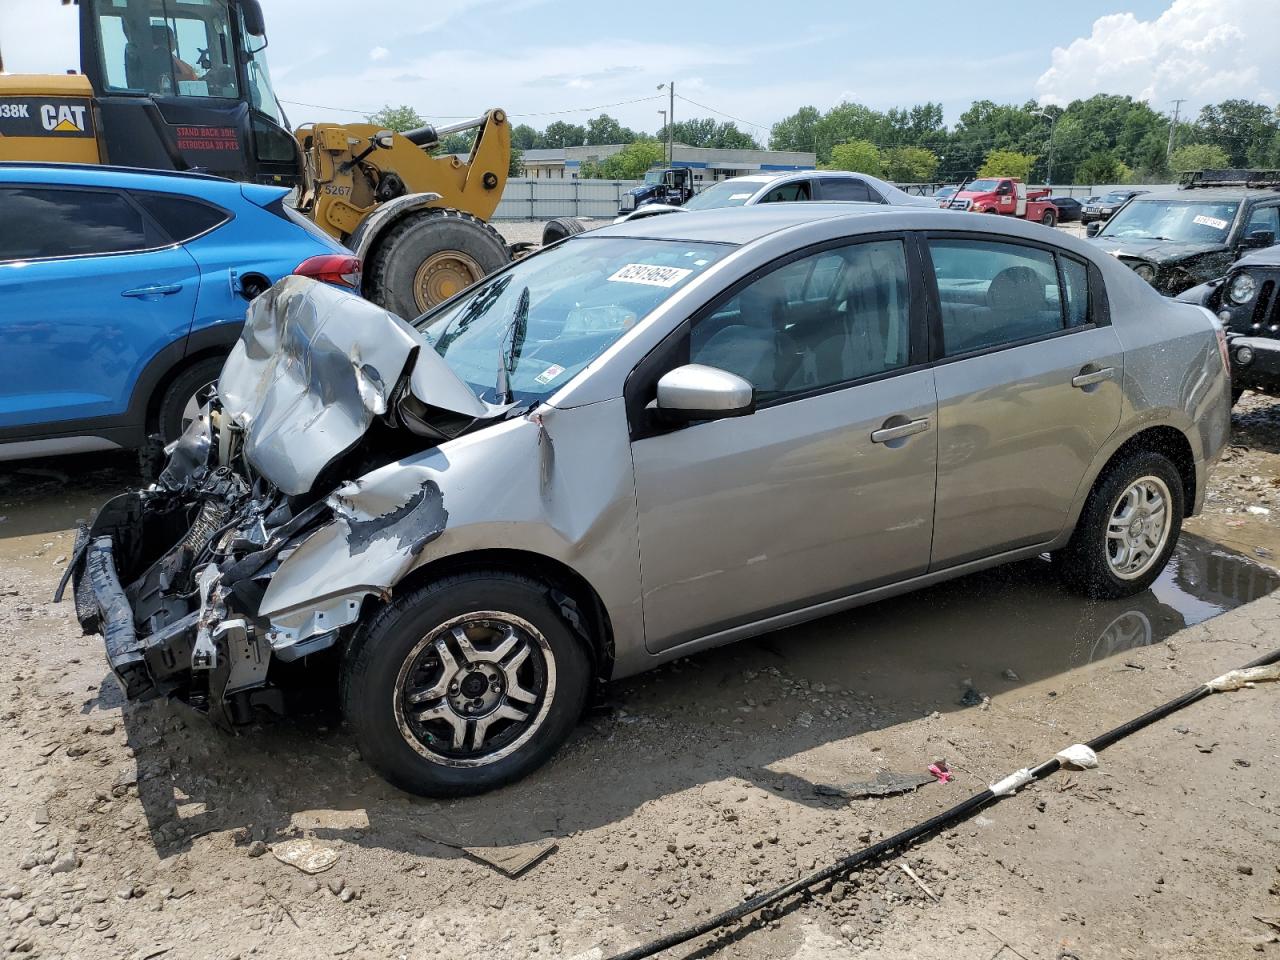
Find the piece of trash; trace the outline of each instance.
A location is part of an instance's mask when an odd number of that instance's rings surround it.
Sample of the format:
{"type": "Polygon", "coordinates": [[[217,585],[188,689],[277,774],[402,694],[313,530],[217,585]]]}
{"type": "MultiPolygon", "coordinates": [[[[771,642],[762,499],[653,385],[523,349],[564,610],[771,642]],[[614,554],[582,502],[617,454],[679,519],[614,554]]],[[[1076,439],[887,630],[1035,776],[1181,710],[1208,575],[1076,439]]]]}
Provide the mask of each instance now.
{"type": "Polygon", "coordinates": [[[1137,663],[1126,661],[1123,665],[1124,667],[1141,671],[1145,670],[1147,668],[1145,666],[1137,663]]]}
{"type": "Polygon", "coordinates": [[[1232,670],[1209,681],[1206,685],[1211,691],[1218,692],[1234,691],[1261,682],[1280,681],[1280,662],[1262,666],[1232,670]]]}
{"type": "Polygon", "coordinates": [[[466,846],[438,838],[418,830],[418,835],[432,842],[460,851],[471,857],[496,869],[510,878],[515,878],[557,849],[557,843],[550,839],[515,845],[482,847],[466,846]]]}
{"type": "Polygon", "coordinates": [[[976,706],[982,704],[984,700],[984,696],[974,688],[969,686],[962,695],[959,702],[963,705],[968,706],[976,706]]]}
{"type": "Polygon", "coordinates": [[[1246,511],[1251,514],[1260,516],[1267,515],[1271,512],[1269,508],[1253,505],[1246,506],[1246,511]]]}
{"type": "Polygon", "coordinates": [[[921,774],[899,773],[885,770],[878,772],[874,780],[847,783],[842,785],[816,784],[814,790],[821,795],[846,797],[852,799],[888,796],[913,791],[919,787],[933,782],[933,777],[921,774]]]}
{"type": "Polygon", "coordinates": [[[1082,744],[1075,744],[1055,754],[1061,766],[1068,769],[1076,769],[1080,770],[1097,768],[1099,763],[1096,753],[1089,746],[1082,744]]]}
{"type": "Polygon", "coordinates": [[[903,863],[899,864],[900,869],[924,891],[930,898],[933,902],[940,902],[940,898],[931,890],[909,865],[903,863]]]}
{"type": "Polygon", "coordinates": [[[339,858],[338,853],[332,848],[325,846],[310,838],[298,838],[277,843],[270,848],[274,857],[281,862],[292,866],[307,874],[317,874],[332,868],[339,858]]]}
{"type": "Polygon", "coordinates": [[[1216,741],[1209,744],[1201,744],[1197,743],[1196,747],[1198,751],[1204,754],[1212,754],[1213,750],[1219,744],[1216,741]]]}
{"type": "Polygon", "coordinates": [[[954,775],[949,769],[945,761],[939,760],[929,765],[928,772],[939,782],[945,784],[951,781],[954,775]]]}

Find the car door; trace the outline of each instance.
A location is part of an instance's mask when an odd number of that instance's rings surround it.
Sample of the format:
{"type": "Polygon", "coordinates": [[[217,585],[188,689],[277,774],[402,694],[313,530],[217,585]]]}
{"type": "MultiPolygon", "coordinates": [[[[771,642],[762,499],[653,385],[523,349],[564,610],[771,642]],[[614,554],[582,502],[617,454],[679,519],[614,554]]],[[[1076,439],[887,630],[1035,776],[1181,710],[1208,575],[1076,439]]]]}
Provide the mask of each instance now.
{"type": "Polygon", "coordinates": [[[180,246],[172,244],[123,192],[41,185],[5,185],[0,190],[0,320],[0,428],[82,420],[125,413],[140,371],[163,347],[186,336],[192,320],[199,278],[195,262],[180,246]]]}
{"type": "Polygon", "coordinates": [[[646,401],[662,372],[689,361],[737,372],[755,385],[758,407],[750,416],[695,423],[675,430],[644,427],[633,433],[632,449],[638,509],[646,642],[654,652],[694,638],[923,573],[928,565],[936,466],[936,399],[932,372],[926,364],[921,273],[909,270],[905,238],[896,236],[798,254],[739,285],[675,333],[633,373],[628,385],[629,404],[646,401]]]}
{"type": "Polygon", "coordinates": [[[960,235],[933,235],[925,243],[933,275],[939,443],[937,501],[931,570],[1051,540],[1063,529],[1070,505],[1090,464],[1119,424],[1123,349],[1107,319],[1101,277],[1086,262],[1048,247],[960,235]]]}

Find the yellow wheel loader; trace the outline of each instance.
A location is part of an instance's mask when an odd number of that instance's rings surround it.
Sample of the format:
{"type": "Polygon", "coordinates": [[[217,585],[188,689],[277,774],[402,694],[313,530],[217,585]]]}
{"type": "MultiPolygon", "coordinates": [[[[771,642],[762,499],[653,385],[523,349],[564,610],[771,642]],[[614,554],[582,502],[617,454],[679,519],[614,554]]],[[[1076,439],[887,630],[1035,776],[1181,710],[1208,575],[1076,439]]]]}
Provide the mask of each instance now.
{"type": "Polygon", "coordinates": [[[238,180],[296,186],[298,209],[364,260],[364,296],[402,316],[413,317],[508,262],[512,253],[488,222],[501,198],[510,163],[510,125],[504,111],[495,108],[475,120],[440,128],[424,127],[398,134],[369,124],[310,123],[291,133],[267,71],[265,25],[259,0],[79,0],[80,73],[46,76],[0,74],[0,161],[98,163],[157,169],[197,170],[238,180]],[[466,159],[430,154],[445,135],[475,129],[472,150],[466,159]]]}

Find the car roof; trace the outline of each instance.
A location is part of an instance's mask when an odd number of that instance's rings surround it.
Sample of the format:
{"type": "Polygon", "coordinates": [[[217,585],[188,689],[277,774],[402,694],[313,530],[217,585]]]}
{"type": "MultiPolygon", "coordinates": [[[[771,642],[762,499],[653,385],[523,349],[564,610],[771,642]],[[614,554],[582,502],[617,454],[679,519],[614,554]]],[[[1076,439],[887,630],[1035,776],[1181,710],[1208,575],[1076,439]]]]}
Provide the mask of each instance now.
{"type": "Polygon", "coordinates": [[[899,206],[875,203],[800,201],[686,212],[680,216],[658,216],[629,221],[596,229],[579,236],[595,238],[611,237],[745,245],[778,232],[822,221],[844,219],[848,221],[848,235],[901,230],[959,230],[994,234],[993,240],[1002,237],[1052,243],[1096,259],[1098,248],[1066,233],[1017,218],[965,213],[929,206],[899,206]]]}
{"type": "Polygon", "coordinates": [[[64,163],[34,163],[3,161],[0,165],[0,183],[31,183],[137,189],[184,194],[209,198],[229,197],[241,193],[242,183],[208,174],[185,171],[165,171],[117,166],[64,163]]]}
{"type": "Polygon", "coordinates": [[[1222,201],[1239,200],[1251,197],[1273,199],[1280,196],[1280,191],[1272,189],[1239,187],[1216,187],[1204,188],[1196,187],[1163,190],[1143,193],[1141,197],[1143,201],[1157,200],[1200,201],[1222,201]]]}

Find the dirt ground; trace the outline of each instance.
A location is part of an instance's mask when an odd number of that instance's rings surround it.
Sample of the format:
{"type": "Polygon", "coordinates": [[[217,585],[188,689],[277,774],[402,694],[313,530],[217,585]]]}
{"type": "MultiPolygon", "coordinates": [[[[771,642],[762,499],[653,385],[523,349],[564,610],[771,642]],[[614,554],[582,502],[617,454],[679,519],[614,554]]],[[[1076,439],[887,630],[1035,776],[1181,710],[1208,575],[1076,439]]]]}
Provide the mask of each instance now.
{"type": "MultiPolygon", "coordinates": [[[[124,704],[95,637],[81,638],[69,604],[49,601],[70,552],[74,522],[135,481],[129,457],[90,456],[0,465],[0,897],[6,953],[43,958],[380,958],[605,956],[710,914],[941,811],[1007,774],[1107,729],[1280,644],[1280,577],[1269,568],[1280,548],[1280,402],[1247,396],[1235,414],[1234,444],[1215,471],[1206,516],[1192,521],[1173,564],[1153,589],[1130,601],[1087,605],[1060,591],[1043,562],[1024,563],[695,657],[607,688],[564,751],[529,780],[482,798],[436,803],[401,794],[370,773],[336,715],[325,710],[227,737],[176,703],[124,704]],[[456,848],[551,840],[557,849],[513,880],[456,848]],[[944,758],[957,778],[897,797],[859,798],[853,785],[887,771],[917,774],[944,758]],[[276,859],[282,841],[311,837],[338,856],[332,869],[311,877],[276,859]]],[[[1100,770],[1053,775],[894,860],[824,887],[775,914],[663,956],[809,960],[862,957],[979,960],[1280,956],[1274,929],[1256,918],[1280,918],[1279,684],[1215,696],[1105,751],[1100,770]]]]}

